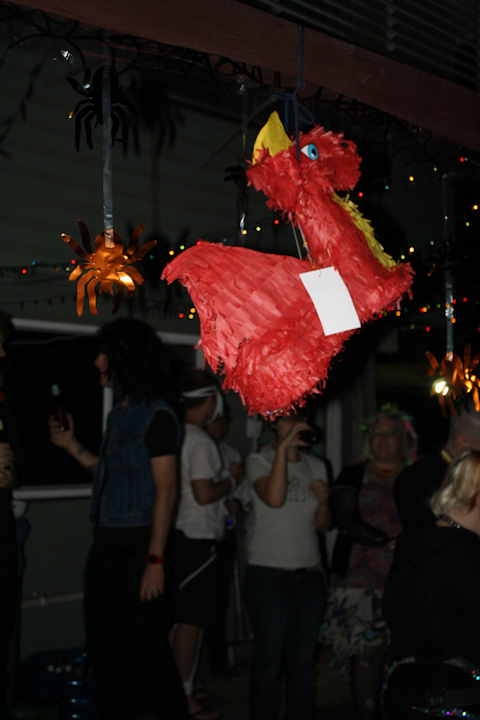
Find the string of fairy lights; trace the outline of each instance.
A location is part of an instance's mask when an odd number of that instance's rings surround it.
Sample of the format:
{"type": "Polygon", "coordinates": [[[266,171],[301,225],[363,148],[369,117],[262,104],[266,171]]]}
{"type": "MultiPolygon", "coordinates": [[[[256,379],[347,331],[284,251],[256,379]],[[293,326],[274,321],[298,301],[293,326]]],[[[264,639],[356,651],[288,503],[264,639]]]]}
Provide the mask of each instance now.
{"type": "MultiPolygon", "coordinates": [[[[13,266],[0,266],[0,277],[13,277],[20,280],[42,270],[46,270],[65,275],[65,280],[78,262],[73,259],[65,263],[48,263],[33,261],[29,265],[13,266]]],[[[400,309],[392,307],[382,313],[382,317],[393,317],[404,320],[408,314],[418,313],[425,318],[420,327],[429,334],[436,320],[431,316],[436,313],[445,315],[450,305],[449,303],[436,302],[414,307],[411,304],[400,309]]],[[[2,305],[15,305],[23,308],[29,304],[39,305],[45,303],[51,306],[56,302],[64,303],[69,302],[75,303],[75,292],[73,288],[71,293],[46,298],[42,297],[19,300],[3,301],[2,305]]],[[[169,314],[181,320],[194,320],[196,316],[196,309],[189,303],[173,302],[169,310],[169,314]]],[[[468,303],[479,304],[479,299],[465,296],[458,299],[453,297],[452,306],[464,305],[468,303]]],[[[149,299],[148,307],[151,311],[160,310],[164,303],[149,299]]],[[[169,255],[172,259],[177,254],[182,252],[192,244],[185,244],[179,245],[178,250],[170,249],[169,255]]],[[[412,322],[407,326],[412,330],[419,329],[419,323],[412,322]]],[[[227,243],[229,238],[221,232],[222,239],[216,241],[227,243]]],[[[448,320],[454,325],[457,321],[454,315],[448,320]]],[[[261,225],[255,225],[255,232],[261,232],[261,225]]],[[[409,255],[413,255],[414,249],[412,246],[409,250],[409,255]]],[[[153,255],[149,255],[146,260],[153,260],[153,255]]],[[[200,242],[206,238],[197,238],[196,242],[200,242]]],[[[52,277],[49,273],[47,281],[52,277]]],[[[480,326],[476,329],[480,334],[480,326]]]]}
{"type": "MultiPolygon", "coordinates": [[[[408,326],[409,330],[422,329],[427,333],[431,332],[434,325],[434,320],[431,316],[436,312],[442,314],[449,323],[455,325],[457,321],[456,316],[447,317],[447,312],[453,305],[453,309],[461,304],[471,303],[478,306],[480,302],[477,298],[469,298],[465,296],[458,300],[454,297],[451,303],[446,302],[442,303],[438,302],[417,307],[414,310],[422,315],[428,314],[432,321],[428,322],[429,318],[425,317],[425,322],[422,322],[421,327],[418,323],[410,322],[408,326]]],[[[412,313],[412,309],[405,307],[401,309],[396,309],[392,307],[382,313],[382,317],[386,317],[392,314],[397,318],[401,318],[410,313],[412,313]]],[[[475,329],[480,333],[480,326],[475,329]]]]}
{"type": "MultiPolygon", "coordinates": [[[[35,260],[19,265],[0,266],[0,279],[13,280],[16,285],[30,281],[35,274],[35,283],[50,282],[56,274],[59,281],[62,275],[67,276],[80,262],[72,258],[58,262],[47,262],[35,260]]],[[[411,302],[406,302],[402,309],[390,308],[382,314],[382,317],[398,318],[404,323],[408,315],[421,314],[422,323],[412,322],[408,324],[409,330],[422,329],[426,332],[430,332],[435,321],[433,315],[440,312],[448,317],[449,302],[434,302],[416,306],[411,302]]],[[[167,312],[170,316],[189,321],[196,319],[196,312],[185,290],[186,301],[148,298],[142,306],[152,312],[167,312]]],[[[204,241],[238,245],[238,227],[204,234],[171,247],[167,252],[167,262],[196,243],[204,241]]],[[[249,223],[242,231],[245,238],[245,242],[254,247],[258,246],[263,231],[268,228],[273,229],[285,223],[274,213],[257,221],[249,223]]],[[[7,299],[2,301],[3,306],[15,306],[23,308],[29,304],[33,305],[75,302],[75,293],[73,287],[71,292],[53,295],[49,297],[42,296],[19,299],[7,299]]],[[[420,184],[413,173],[389,178],[380,178],[368,183],[368,187],[373,189],[380,184],[383,190],[388,191],[392,189],[392,183],[399,179],[413,186],[420,184]]],[[[475,226],[473,219],[480,209],[480,204],[472,203],[463,216],[456,219],[467,231],[475,226]]],[[[452,300],[452,305],[472,303],[478,305],[480,301],[476,298],[464,296],[452,300]]],[[[413,244],[400,255],[400,261],[411,260],[415,252],[413,244]]],[[[352,200],[360,203],[367,196],[364,189],[351,193],[352,200]]],[[[144,257],[144,262],[158,262],[153,252],[144,257]]],[[[470,162],[468,157],[460,156],[458,160],[461,165],[470,162]]],[[[448,322],[456,323],[455,315],[453,311],[448,322]]],[[[439,168],[433,164],[433,172],[438,174],[439,168]]]]}

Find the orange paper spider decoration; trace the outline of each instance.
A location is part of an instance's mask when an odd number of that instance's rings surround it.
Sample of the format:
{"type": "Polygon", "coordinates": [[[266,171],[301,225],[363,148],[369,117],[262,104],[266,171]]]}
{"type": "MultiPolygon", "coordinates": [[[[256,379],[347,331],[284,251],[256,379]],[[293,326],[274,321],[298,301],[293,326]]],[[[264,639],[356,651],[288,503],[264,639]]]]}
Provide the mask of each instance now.
{"type": "Polygon", "coordinates": [[[440,362],[427,350],[426,355],[430,363],[431,367],[427,369],[428,374],[446,383],[441,389],[437,388],[438,382],[433,385],[431,395],[438,394],[443,415],[446,416],[446,410],[447,406],[454,415],[456,411],[453,401],[472,392],[472,395],[476,411],[480,411],[480,403],[479,394],[480,380],[473,372],[480,361],[480,354],[475,355],[472,360],[471,355],[471,343],[465,347],[463,362],[459,356],[452,353],[445,355],[440,362]]]}
{"type": "Polygon", "coordinates": [[[98,312],[96,306],[96,288],[100,283],[100,291],[114,293],[114,283],[118,288],[112,313],[118,312],[125,290],[128,290],[127,298],[131,297],[135,290],[135,282],[139,285],[143,284],[144,280],[137,270],[130,265],[141,259],[149,249],[156,244],[155,240],[147,243],[138,249],[138,242],[144,226],[140,224],[132,233],[128,246],[125,250],[121,236],[113,231],[113,238],[105,238],[105,233],[98,234],[95,241],[95,249],[92,253],[90,235],[86,224],[78,220],[84,249],[80,247],[78,243],[68,235],[62,233],[62,238],[72,249],[79,256],[86,261],[78,265],[71,273],[69,277],[70,282],[76,279],[86,270],[78,282],[77,289],[77,315],[82,316],[85,291],[86,286],[90,310],[95,316],[98,312]]]}

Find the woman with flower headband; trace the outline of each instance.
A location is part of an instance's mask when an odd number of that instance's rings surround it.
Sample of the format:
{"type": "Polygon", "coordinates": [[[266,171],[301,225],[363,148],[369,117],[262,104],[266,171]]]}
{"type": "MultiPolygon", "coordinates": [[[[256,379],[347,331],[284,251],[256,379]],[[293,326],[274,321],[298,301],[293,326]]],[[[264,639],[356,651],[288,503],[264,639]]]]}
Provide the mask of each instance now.
{"type": "Polygon", "coordinates": [[[378,700],[381,686],[386,646],[385,625],[381,612],[381,601],[384,583],[390,567],[396,538],[401,530],[392,493],[394,480],[402,469],[411,462],[416,447],[416,437],[410,419],[403,413],[389,406],[385,406],[367,425],[367,461],[344,468],[333,487],[331,503],[334,520],[339,531],[333,551],[330,599],[323,636],[332,642],[334,667],[345,676],[350,673],[353,697],[359,720],[374,720],[379,713],[378,700]]]}
{"type": "Polygon", "coordinates": [[[445,482],[432,497],[430,505],[435,517],[433,522],[416,524],[403,532],[396,546],[394,560],[386,582],[383,605],[385,617],[391,632],[391,652],[393,663],[388,679],[385,695],[386,717],[390,720],[408,720],[423,717],[467,717],[472,720],[480,718],[480,623],[478,617],[480,600],[480,452],[468,450],[455,458],[449,466],[445,482]]]}

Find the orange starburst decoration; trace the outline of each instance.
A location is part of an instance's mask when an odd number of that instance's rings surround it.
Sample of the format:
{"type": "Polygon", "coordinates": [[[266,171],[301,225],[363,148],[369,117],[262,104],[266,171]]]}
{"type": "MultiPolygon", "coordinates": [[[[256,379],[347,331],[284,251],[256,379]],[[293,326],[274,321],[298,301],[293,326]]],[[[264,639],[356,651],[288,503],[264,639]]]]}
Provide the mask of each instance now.
{"type": "Polygon", "coordinates": [[[457,413],[453,401],[471,393],[475,406],[476,411],[480,412],[480,401],[479,394],[480,380],[473,372],[480,361],[480,353],[471,358],[471,343],[465,347],[463,360],[457,355],[453,353],[448,353],[439,361],[427,350],[426,355],[431,367],[427,369],[428,374],[437,378],[431,390],[431,395],[438,395],[443,415],[446,417],[447,406],[453,414],[457,413]]]}
{"type": "Polygon", "coordinates": [[[96,306],[96,291],[99,285],[100,292],[107,292],[114,295],[114,285],[118,287],[112,314],[118,311],[126,289],[128,298],[134,294],[135,284],[142,285],[144,281],[139,272],[131,265],[142,258],[148,250],[154,246],[157,241],[150,241],[138,249],[138,242],[144,226],[140,224],[133,232],[126,250],[123,241],[118,233],[110,231],[98,234],[95,240],[95,250],[92,252],[90,236],[87,226],[79,219],[79,225],[84,249],[70,236],[62,233],[63,240],[85,261],[77,266],[71,273],[69,277],[70,282],[77,279],[85,271],[78,281],[77,290],[77,315],[82,316],[85,291],[86,287],[89,303],[89,307],[92,314],[98,314],[96,306]]]}

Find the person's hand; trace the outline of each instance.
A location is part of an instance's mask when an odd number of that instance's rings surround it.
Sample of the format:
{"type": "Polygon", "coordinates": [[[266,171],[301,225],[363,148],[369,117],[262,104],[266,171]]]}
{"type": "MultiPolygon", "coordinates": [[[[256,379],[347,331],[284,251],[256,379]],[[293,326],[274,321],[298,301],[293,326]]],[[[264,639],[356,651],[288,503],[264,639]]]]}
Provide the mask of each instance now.
{"type": "Polygon", "coordinates": [[[163,594],[164,588],[164,571],[163,564],[151,564],[147,563],[141,580],[140,589],[140,599],[144,602],[152,600],[163,594]]]}
{"type": "Polygon", "coordinates": [[[230,465],[230,472],[235,481],[237,486],[242,482],[245,476],[245,467],[243,463],[237,462],[232,462],[230,465]]]}
{"type": "Polygon", "coordinates": [[[329,489],[327,484],[317,479],[312,482],[308,487],[310,491],[314,494],[320,504],[325,504],[328,502],[329,494],[329,489]]]}
{"type": "Polygon", "coordinates": [[[71,446],[74,439],[74,424],[72,414],[67,414],[68,422],[69,426],[68,429],[64,430],[53,416],[49,416],[49,425],[50,441],[55,445],[68,451],[71,446]]]}
{"type": "Polygon", "coordinates": [[[14,458],[14,454],[9,444],[7,443],[0,443],[0,488],[10,488],[14,486],[15,482],[14,458]]]}
{"type": "Polygon", "coordinates": [[[225,503],[226,508],[228,511],[230,515],[237,515],[241,512],[242,506],[241,508],[241,503],[236,499],[232,499],[234,500],[226,500],[225,503]]]}
{"type": "Polygon", "coordinates": [[[308,423],[304,422],[297,422],[299,423],[294,423],[288,432],[278,443],[277,447],[282,447],[286,448],[293,447],[310,447],[309,443],[301,439],[298,434],[303,430],[313,431],[313,429],[308,423]]]}

